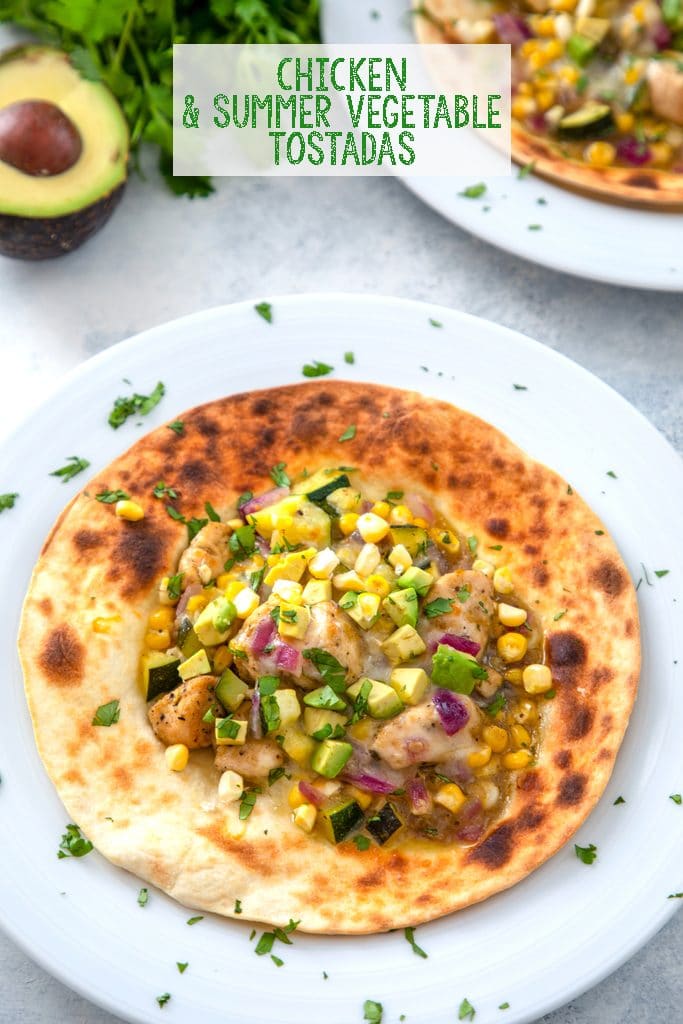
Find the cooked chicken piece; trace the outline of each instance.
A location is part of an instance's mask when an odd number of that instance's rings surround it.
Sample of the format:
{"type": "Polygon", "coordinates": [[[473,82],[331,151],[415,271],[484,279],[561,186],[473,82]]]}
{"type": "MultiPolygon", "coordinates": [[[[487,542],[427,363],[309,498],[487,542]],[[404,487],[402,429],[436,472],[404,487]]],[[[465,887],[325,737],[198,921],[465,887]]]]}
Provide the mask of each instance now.
{"type": "Polygon", "coordinates": [[[469,719],[465,726],[453,735],[449,737],[444,730],[438,713],[432,701],[410,708],[381,727],[371,747],[392,768],[399,769],[422,763],[438,763],[447,761],[456,754],[465,753],[468,748],[475,748],[476,742],[472,736],[472,730],[480,722],[480,713],[472,701],[466,696],[458,695],[469,711],[469,719]]]}
{"type": "Polygon", "coordinates": [[[216,678],[210,675],[204,675],[187,680],[173,690],[157,699],[148,709],[148,718],[157,737],[167,746],[180,743],[184,744],[190,749],[194,749],[211,746],[214,726],[203,721],[203,717],[216,700],[214,694],[216,678]]]}
{"type": "Polygon", "coordinates": [[[183,589],[192,584],[198,584],[203,586],[223,572],[225,563],[230,558],[229,541],[232,531],[228,524],[211,521],[198,532],[179,560],[178,571],[183,574],[183,589]]]}
{"type": "Polygon", "coordinates": [[[457,570],[439,578],[431,588],[427,600],[430,602],[438,598],[445,598],[452,601],[451,610],[439,616],[426,620],[424,629],[419,630],[427,644],[434,643],[445,633],[451,633],[478,643],[482,654],[488,641],[495,611],[492,582],[487,576],[480,572],[471,570],[457,570]]]}
{"type": "Polygon", "coordinates": [[[662,118],[670,120],[683,126],[683,72],[680,68],[680,63],[668,60],[651,60],[648,65],[647,76],[651,103],[654,114],[662,118]]]}
{"type": "Polygon", "coordinates": [[[256,780],[265,778],[271,770],[278,767],[284,763],[284,755],[276,742],[266,739],[255,740],[251,739],[241,746],[224,745],[217,747],[215,759],[215,767],[221,772],[228,770],[235,771],[248,780],[256,780]]]}
{"type": "MultiPolygon", "coordinates": [[[[297,670],[288,670],[282,662],[278,661],[278,635],[270,612],[280,602],[272,596],[268,601],[249,616],[233,639],[232,647],[246,651],[247,658],[238,658],[235,662],[235,669],[243,676],[254,679],[274,671],[291,676],[304,688],[311,688],[320,685],[321,678],[312,661],[303,657],[297,670]],[[258,648],[275,646],[270,650],[261,650],[259,654],[253,650],[254,642],[258,648]],[[267,638],[269,621],[272,625],[272,637],[264,643],[264,637],[267,638]]],[[[320,648],[332,655],[347,669],[347,680],[358,678],[361,672],[361,643],[354,624],[335,602],[327,601],[309,607],[311,618],[304,639],[282,638],[287,644],[300,652],[312,648],[320,648]]]]}

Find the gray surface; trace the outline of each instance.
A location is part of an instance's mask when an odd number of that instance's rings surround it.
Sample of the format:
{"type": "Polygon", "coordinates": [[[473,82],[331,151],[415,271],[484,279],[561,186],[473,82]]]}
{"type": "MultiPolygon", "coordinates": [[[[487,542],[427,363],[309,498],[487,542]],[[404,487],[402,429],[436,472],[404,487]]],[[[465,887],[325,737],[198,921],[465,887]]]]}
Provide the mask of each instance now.
{"type": "MultiPolygon", "coordinates": [[[[574,358],[616,388],[648,416],[679,450],[683,451],[683,357],[682,300],[677,294],[652,294],[592,284],[543,270],[494,250],[440,219],[393,180],[321,181],[224,181],[212,199],[192,202],[169,198],[152,177],[146,184],[134,180],[111,224],[82,250],[58,261],[32,265],[0,260],[0,359],[23,389],[20,404],[45,392],[52,379],[70,366],[134,332],[208,306],[277,293],[336,290],[381,293],[447,304],[519,329],[574,358]]],[[[681,1021],[683,917],[679,914],[649,945],[609,979],[567,1007],[543,1018],[544,1024],[638,1024],[645,1020],[665,1023],[681,1021]]],[[[86,1024],[110,1024],[116,1019],[95,1008],[52,979],[0,935],[0,1024],[64,1021],[86,1024]]],[[[0,428],[12,419],[12,400],[0,416],[0,428]]]]}

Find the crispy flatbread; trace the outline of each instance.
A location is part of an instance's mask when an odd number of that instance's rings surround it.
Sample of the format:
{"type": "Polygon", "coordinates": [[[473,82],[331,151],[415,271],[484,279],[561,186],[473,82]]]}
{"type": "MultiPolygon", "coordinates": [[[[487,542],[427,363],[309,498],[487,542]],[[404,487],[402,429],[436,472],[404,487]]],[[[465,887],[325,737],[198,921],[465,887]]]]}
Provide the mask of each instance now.
{"type": "Polygon", "coordinates": [[[554,472],[531,459],[491,425],[448,404],[409,392],[363,383],[317,382],[228,397],[184,412],[182,437],[163,426],[142,438],[85,487],[59,517],[41,552],[25,603],[18,641],[38,750],[68,812],[104,856],[187,905],[233,917],[237,898],[244,918],[284,925],[293,917],[309,932],[363,933],[419,924],[483,899],[512,885],[544,862],[568,840],[600,798],[611,773],[636,695],[640,658],[638,614],[634,588],[614,542],[587,504],[554,472]],[[209,751],[195,751],[184,773],[167,770],[163,746],[151,731],[137,679],[140,651],[159,583],[187,544],[186,527],[170,518],[152,490],[160,479],[178,488],[186,517],[202,513],[205,501],[228,509],[243,490],[264,491],[271,485],[267,469],[282,460],[292,475],[312,466],[350,464],[360,467],[369,489],[379,495],[396,484],[419,492],[465,536],[474,534],[513,570],[520,594],[541,622],[557,695],[544,703],[541,744],[535,765],[520,774],[502,818],[474,845],[467,847],[409,839],[399,845],[361,850],[348,841],[336,847],[306,834],[292,824],[289,808],[267,793],[259,797],[239,839],[216,795],[216,774],[209,751]],[[95,494],[120,487],[145,507],[145,519],[134,523],[117,519],[95,494]],[[120,700],[120,721],[108,728],[90,725],[95,709],[114,698],[120,700]],[[357,425],[354,439],[338,441],[351,423],[357,425]]]}
{"type": "MultiPolygon", "coordinates": [[[[683,205],[683,174],[651,166],[633,167],[614,166],[606,167],[595,167],[585,162],[565,156],[556,141],[530,131],[520,122],[512,118],[511,153],[513,161],[522,167],[532,164],[535,174],[561,187],[598,199],[618,204],[658,209],[681,209],[683,205]]],[[[457,23],[457,14],[462,8],[463,0],[427,0],[415,3],[414,22],[416,36],[421,43],[434,44],[453,41],[441,26],[457,23]]]]}

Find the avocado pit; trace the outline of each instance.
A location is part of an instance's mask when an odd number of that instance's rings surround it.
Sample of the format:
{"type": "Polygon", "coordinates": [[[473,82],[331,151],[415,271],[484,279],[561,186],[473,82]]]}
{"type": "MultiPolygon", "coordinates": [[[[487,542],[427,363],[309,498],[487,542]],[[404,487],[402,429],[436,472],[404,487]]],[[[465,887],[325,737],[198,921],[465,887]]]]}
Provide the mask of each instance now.
{"type": "Polygon", "coordinates": [[[61,174],[73,167],[80,158],[83,147],[81,136],[73,122],[56,104],[42,100],[24,100],[0,109],[0,160],[26,175],[47,177],[61,174]]]}

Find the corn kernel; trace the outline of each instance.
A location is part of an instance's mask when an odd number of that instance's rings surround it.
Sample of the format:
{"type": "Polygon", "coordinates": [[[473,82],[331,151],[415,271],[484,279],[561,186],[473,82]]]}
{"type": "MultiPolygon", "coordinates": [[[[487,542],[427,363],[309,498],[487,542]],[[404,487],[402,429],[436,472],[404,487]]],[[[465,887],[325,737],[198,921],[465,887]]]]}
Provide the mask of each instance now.
{"type": "Polygon", "coordinates": [[[500,623],[508,627],[517,627],[525,623],[527,618],[527,613],[525,609],[514,606],[501,602],[498,606],[498,616],[500,623]]]}
{"type": "Polygon", "coordinates": [[[552,673],[548,666],[540,664],[533,664],[525,667],[522,676],[523,685],[527,693],[532,694],[540,694],[548,691],[553,687],[552,673]]]}
{"type": "Polygon", "coordinates": [[[474,768],[483,767],[490,761],[492,753],[492,748],[487,745],[483,745],[476,750],[471,752],[467,758],[469,767],[474,768]]]}
{"type": "Polygon", "coordinates": [[[514,662],[520,660],[526,653],[528,645],[527,639],[521,634],[513,632],[509,632],[499,637],[497,641],[497,650],[500,657],[507,662],[514,662]]]}
{"type": "Polygon", "coordinates": [[[546,58],[551,61],[557,59],[563,55],[565,47],[561,39],[553,38],[546,43],[543,51],[546,58]]]}
{"type": "Polygon", "coordinates": [[[242,619],[246,619],[259,607],[260,599],[257,593],[250,588],[246,587],[234,596],[233,603],[238,617],[242,619]]]}
{"type": "Polygon", "coordinates": [[[385,501],[378,501],[372,506],[371,511],[382,518],[386,519],[389,517],[391,510],[391,505],[385,501]]]}
{"type": "Polygon", "coordinates": [[[510,730],[513,742],[519,747],[529,747],[531,744],[531,737],[527,729],[522,724],[513,724],[510,730]]]}
{"type": "Polygon", "coordinates": [[[524,748],[520,750],[506,753],[502,759],[503,767],[509,770],[521,770],[529,766],[533,758],[532,752],[524,748]]]}
{"type": "Polygon", "coordinates": [[[537,71],[542,69],[548,61],[548,59],[544,53],[539,50],[530,53],[527,59],[529,65],[532,70],[537,71]]]}
{"type": "Polygon", "coordinates": [[[149,628],[155,630],[170,630],[174,621],[174,612],[168,607],[163,607],[158,609],[149,616],[149,628]]]}
{"type": "Polygon", "coordinates": [[[522,684],[522,678],[523,674],[521,668],[510,668],[505,673],[505,677],[506,681],[518,686],[522,684]]]}
{"type": "Polygon", "coordinates": [[[383,576],[376,574],[370,574],[365,580],[365,589],[370,593],[382,597],[386,597],[391,591],[391,585],[383,576]]]}
{"type": "Polygon", "coordinates": [[[426,519],[422,517],[416,516],[413,521],[413,525],[425,529],[427,529],[429,525],[426,519]]]}
{"type": "Polygon", "coordinates": [[[536,26],[537,35],[544,37],[555,37],[555,19],[551,16],[546,16],[538,19],[536,26]]]}
{"type": "Polygon", "coordinates": [[[635,84],[639,81],[640,75],[640,70],[637,65],[633,65],[627,69],[624,74],[624,82],[631,85],[635,84]]]}
{"type": "Polygon", "coordinates": [[[517,86],[517,94],[524,96],[531,96],[533,93],[533,85],[529,82],[520,82],[517,86]]]}
{"type": "Polygon", "coordinates": [[[628,133],[633,130],[635,123],[635,116],[629,112],[623,112],[615,115],[615,121],[618,131],[624,133],[628,133]]]}
{"type": "Polygon", "coordinates": [[[97,617],[93,620],[92,624],[93,632],[101,634],[110,634],[112,625],[121,621],[121,615],[112,615],[114,616],[102,617],[97,617]]]}
{"type": "Polygon", "coordinates": [[[348,732],[353,738],[362,741],[369,740],[374,728],[372,720],[369,718],[362,718],[360,721],[349,727],[348,732]]]}
{"type": "Polygon", "coordinates": [[[170,635],[168,630],[164,629],[162,630],[149,630],[146,635],[145,640],[145,644],[148,649],[158,651],[165,651],[170,645],[170,635]]]}
{"type": "Polygon", "coordinates": [[[406,547],[402,544],[398,544],[393,547],[388,557],[388,562],[395,568],[397,576],[401,574],[409,568],[412,564],[412,558],[406,547]]]}
{"type": "MultiPolygon", "coordinates": [[[[357,523],[357,528],[363,540],[369,543],[376,543],[384,538],[387,534],[390,528],[388,522],[370,511],[359,516],[357,523]]],[[[392,516],[396,510],[392,509],[392,516]]]]}
{"type": "MultiPolygon", "coordinates": [[[[242,581],[233,579],[229,581],[227,585],[224,589],[225,597],[230,600],[234,600],[238,594],[246,588],[246,584],[242,581]]],[[[220,584],[217,580],[217,584],[220,590],[220,584]]]]}
{"type": "Polygon", "coordinates": [[[308,802],[299,788],[298,783],[290,789],[288,796],[288,802],[290,809],[295,810],[308,802]]]}
{"type": "Polygon", "coordinates": [[[239,800],[242,795],[244,787],[242,776],[238,773],[231,770],[227,770],[222,773],[218,785],[218,796],[223,802],[230,803],[239,800]]]}
{"type": "Polygon", "coordinates": [[[233,573],[222,573],[217,577],[216,581],[216,585],[219,589],[224,591],[234,579],[233,573]]]}
{"type": "Polygon", "coordinates": [[[227,645],[221,645],[215,649],[212,659],[212,666],[213,670],[216,674],[220,674],[233,663],[233,657],[232,653],[227,645]]]}
{"type": "Polygon", "coordinates": [[[330,580],[309,580],[303,589],[302,594],[302,600],[304,604],[311,605],[332,600],[332,584],[330,580]]]}
{"type": "Polygon", "coordinates": [[[545,88],[538,91],[536,95],[536,101],[539,111],[544,112],[550,109],[554,105],[555,99],[555,94],[553,90],[549,88],[545,88]]]}
{"type": "Polygon", "coordinates": [[[524,41],[519,48],[519,52],[521,56],[527,58],[533,53],[538,51],[540,45],[537,39],[530,38],[524,41]]]}
{"type": "Polygon", "coordinates": [[[340,561],[338,555],[329,547],[323,549],[315,554],[308,564],[308,569],[311,575],[318,579],[325,579],[330,578],[340,561]]]}
{"type": "Polygon", "coordinates": [[[165,751],[165,758],[168,768],[173,771],[179,772],[184,770],[188,764],[189,756],[189,748],[184,744],[180,743],[168,746],[165,751]]]}
{"type": "Polygon", "coordinates": [[[359,593],[363,592],[365,588],[364,582],[354,570],[338,574],[333,577],[332,582],[335,588],[345,591],[353,591],[359,593]]]}
{"type": "Polygon", "coordinates": [[[472,566],[472,570],[480,572],[489,578],[493,577],[495,570],[493,564],[482,559],[475,559],[472,566]]]}
{"type": "Polygon", "coordinates": [[[558,73],[562,80],[568,84],[572,85],[577,83],[581,75],[581,72],[579,68],[572,65],[566,65],[560,69],[558,73]]]}
{"type": "Polygon", "coordinates": [[[495,570],[493,577],[493,584],[497,593],[505,595],[511,594],[514,590],[511,571],[508,566],[504,566],[495,570]]]}
{"type": "Polygon", "coordinates": [[[616,148],[608,142],[604,141],[594,141],[585,148],[584,153],[584,159],[592,166],[602,168],[610,166],[614,161],[616,157],[616,148]]]}
{"type": "Polygon", "coordinates": [[[523,120],[535,113],[537,109],[535,101],[532,97],[518,95],[513,99],[511,107],[512,116],[518,120],[523,120]]]}
{"type": "Polygon", "coordinates": [[[484,726],[482,734],[485,742],[494,752],[499,753],[506,749],[508,742],[508,735],[505,729],[497,725],[484,726]]]}
{"type": "Polygon", "coordinates": [[[359,610],[364,618],[368,620],[372,619],[379,613],[380,598],[379,594],[364,592],[359,594],[358,600],[356,606],[359,610]]]}
{"type": "Polygon", "coordinates": [[[309,803],[305,803],[296,809],[293,814],[293,818],[294,824],[306,833],[310,833],[314,827],[317,815],[317,810],[315,806],[309,803]]]}
{"type": "Polygon", "coordinates": [[[632,15],[638,23],[643,24],[646,19],[646,8],[644,2],[637,2],[632,6],[631,11],[632,15]]]}
{"type": "Polygon", "coordinates": [[[413,513],[407,505],[403,504],[404,505],[397,505],[392,508],[390,514],[390,519],[393,524],[402,525],[408,525],[413,524],[414,520],[413,513]]]}
{"type": "Polygon", "coordinates": [[[339,517],[339,526],[341,531],[344,536],[348,536],[356,530],[356,525],[359,518],[358,514],[354,513],[346,513],[339,517]]]}
{"type": "Polygon", "coordinates": [[[457,814],[467,799],[460,787],[454,783],[449,783],[442,786],[438,791],[435,797],[435,801],[452,813],[457,814]]]}
{"type": "Polygon", "coordinates": [[[577,0],[550,0],[550,7],[555,10],[569,12],[573,11],[577,4],[577,0]]]}
{"type": "Polygon", "coordinates": [[[376,544],[370,543],[366,543],[361,550],[355,562],[354,568],[359,575],[363,576],[367,576],[375,571],[381,560],[381,555],[379,549],[376,544]]]}
{"type": "Polygon", "coordinates": [[[145,513],[142,507],[136,502],[129,500],[120,500],[116,502],[115,509],[116,516],[128,521],[136,522],[144,518],[145,513]]]}
{"type": "Polygon", "coordinates": [[[244,526],[244,522],[240,517],[236,517],[236,518],[228,520],[227,524],[232,530],[236,530],[244,526]]]}
{"type": "Polygon", "coordinates": [[[204,593],[191,596],[187,602],[186,609],[190,615],[198,611],[200,611],[208,604],[209,596],[204,593]]]}
{"type": "Polygon", "coordinates": [[[649,143],[650,157],[650,162],[656,166],[665,166],[670,162],[673,154],[672,148],[667,142],[661,141],[657,141],[649,143]]]}
{"type": "Polygon", "coordinates": [[[513,711],[512,716],[515,721],[521,724],[529,724],[533,725],[538,719],[538,711],[535,704],[530,701],[521,701],[513,711]]]}

